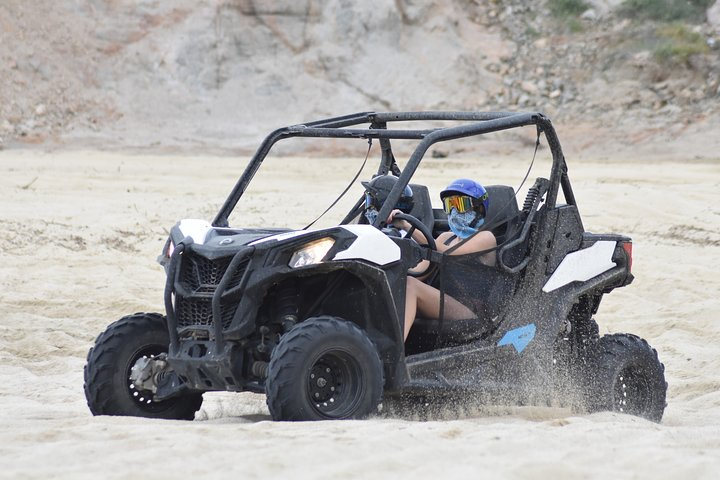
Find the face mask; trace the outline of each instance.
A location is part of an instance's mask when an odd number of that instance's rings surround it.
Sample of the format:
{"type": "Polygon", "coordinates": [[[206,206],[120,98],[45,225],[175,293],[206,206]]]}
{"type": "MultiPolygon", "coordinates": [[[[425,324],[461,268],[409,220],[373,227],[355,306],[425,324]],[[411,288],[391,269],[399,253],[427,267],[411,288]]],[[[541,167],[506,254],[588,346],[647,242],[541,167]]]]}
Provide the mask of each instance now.
{"type": "Polygon", "coordinates": [[[473,211],[462,213],[458,213],[456,209],[453,208],[448,216],[448,223],[451,230],[455,235],[461,239],[466,239],[478,231],[480,226],[484,223],[484,218],[480,219],[473,228],[469,225],[475,220],[476,213],[473,211]]]}
{"type": "Polygon", "coordinates": [[[371,225],[374,224],[375,220],[376,220],[378,215],[378,211],[373,208],[368,208],[367,210],[366,208],[364,215],[371,225]]]}

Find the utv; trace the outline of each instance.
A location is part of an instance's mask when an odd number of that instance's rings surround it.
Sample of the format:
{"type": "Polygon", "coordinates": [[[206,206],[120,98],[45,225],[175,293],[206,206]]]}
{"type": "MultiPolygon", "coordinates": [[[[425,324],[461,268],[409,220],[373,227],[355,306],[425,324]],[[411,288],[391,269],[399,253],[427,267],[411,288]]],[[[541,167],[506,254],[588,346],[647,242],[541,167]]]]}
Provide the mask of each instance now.
{"type": "Polygon", "coordinates": [[[632,334],[599,335],[594,317],[603,295],[631,283],[632,243],[625,235],[586,233],[573,193],[563,152],[550,120],[540,113],[480,112],[371,112],[326,119],[278,129],[265,138],[211,224],[197,220],[182,220],[173,227],[159,261],[166,269],[165,313],[138,313],[121,318],[99,335],[89,352],[84,372],[84,388],[90,411],[96,415],[125,415],[171,419],[193,419],[207,391],[248,391],[264,393],[273,420],[310,420],[363,418],[378,411],[384,400],[436,393],[460,393],[490,404],[551,404],[560,400],[590,412],[607,410],[628,413],[660,422],[666,403],[665,368],[646,341],[632,334]],[[399,177],[372,225],[363,217],[364,201],[360,198],[336,227],[301,230],[230,227],[228,218],[273,146],[281,140],[293,137],[378,140],[382,151],[377,175],[392,173],[399,177]],[[427,186],[410,182],[429,148],[437,143],[528,126],[537,130],[536,154],[543,134],[552,155],[549,177],[536,179],[520,206],[512,185],[488,185],[490,204],[484,228],[491,229],[497,239],[496,266],[476,265],[470,255],[444,255],[436,251],[433,237],[449,228],[444,211],[432,207],[427,186]],[[431,263],[425,278],[443,292],[474,306],[478,318],[459,320],[416,319],[406,343],[403,339],[406,276],[423,259],[431,263]],[[405,219],[427,239],[425,246],[383,224],[407,185],[411,185],[415,204],[405,219]],[[414,140],[412,153],[402,170],[396,161],[390,140],[414,140]],[[405,125],[429,124],[429,128],[409,129],[405,125]]]}

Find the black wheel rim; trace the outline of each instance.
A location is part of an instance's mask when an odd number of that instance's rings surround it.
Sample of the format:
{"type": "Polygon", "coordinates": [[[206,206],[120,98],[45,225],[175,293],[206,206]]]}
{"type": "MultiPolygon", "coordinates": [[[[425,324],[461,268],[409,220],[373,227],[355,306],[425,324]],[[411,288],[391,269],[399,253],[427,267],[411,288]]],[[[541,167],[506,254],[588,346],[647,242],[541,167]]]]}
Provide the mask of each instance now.
{"type": "Polygon", "coordinates": [[[159,354],[167,352],[167,348],[160,345],[146,346],[140,349],[131,357],[126,370],[126,377],[127,392],[135,405],[139,408],[147,412],[156,412],[163,411],[169,408],[174,404],[176,399],[171,399],[160,402],[153,400],[153,394],[151,391],[142,389],[136,387],[131,379],[131,370],[138,360],[145,358],[153,358],[159,354]]]}
{"type": "Polygon", "coordinates": [[[322,354],[313,364],[307,375],[307,389],[308,399],[314,410],[325,418],[336,419],[352,417],[360,404],[364,393],[363,378],[362,370],[357,362],[347,351],[333,350],[322,354]]]}
{"type": "Polygon", "coordinates": [[[646,416],[650,410],[651,406],[651,386],[649,380],[642,370],[635,367],[627,367],[621,371],[617,378],[614,391],[615,409],[620,412],[638,416],[646,416]]]}

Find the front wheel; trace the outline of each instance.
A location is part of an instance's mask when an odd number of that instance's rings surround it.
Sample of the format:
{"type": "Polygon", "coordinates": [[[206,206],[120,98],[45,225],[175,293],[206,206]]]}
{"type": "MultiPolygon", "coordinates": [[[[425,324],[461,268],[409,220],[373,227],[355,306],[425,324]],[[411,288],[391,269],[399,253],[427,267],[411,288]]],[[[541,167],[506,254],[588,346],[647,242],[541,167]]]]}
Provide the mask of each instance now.
{"type": "Polygon", "coordinates": [[[631,334],[613,334],[602,336],[590,350],[585,372],[586,392],[586,406],[590,412],[605,411],[615,411],[643,417],[656,422],[661,422],[666,404],[667,385],[664,374],[664,365],[660,362],[656,351],[643,339],[631,334]]]}
{"type": "Polygon", "coordinates": [[[266,386],[268,408],[274,420],[291,420],[295,421],[362,418],[377,410],[381,400],[384,381],[382,364],[375,346],[361,329],[353,323],[337,318],[324,316],[309,319],[296,326],[282,338],[273,352],[269,365],[266,386]]]}
{"type": "Polygon", "coordinates": [[[140,313],[124,317],[110,325],[104,332],[99,335],[94,346],[89,351],[84,372],[84,388],[88,405],[93,415],[112,415],[185,420],[193,420],[195,412],[200,408],[203,400],[201,393],[189,394],[157,402],[153,398],[153,393],[135,386],[131,378],[132,368],[140,361],[168,352],[169,342],[169,334],[165,317],[155,313],[140,313]]]}

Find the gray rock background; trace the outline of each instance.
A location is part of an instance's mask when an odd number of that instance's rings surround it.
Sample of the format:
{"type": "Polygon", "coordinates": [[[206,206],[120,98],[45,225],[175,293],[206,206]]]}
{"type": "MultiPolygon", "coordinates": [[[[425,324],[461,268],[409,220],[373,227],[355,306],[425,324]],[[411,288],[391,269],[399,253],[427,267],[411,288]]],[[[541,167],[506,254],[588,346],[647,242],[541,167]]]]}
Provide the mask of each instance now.
{"type": "Polygon", "coordinates": [[[716,156],[720,142],[720,1],[709,8],[706,21],[686,26],[703,37],[710,48],[677,65],[661,65],[642,41],[656,25],[631,22],[616,15],[619,0],[594,0],[577,20],[582,30],[576,32],[550,13],[546,3],[522,0],[496,1],[369,0],[357,3],[344,0],[178,0],[171,2],[148,0],[35,1],[5,0],[0,5],[0,147],[196,150],[230,153],[251,151],[271,129],[318,118],[368,110],[540,110],[551,116],[566,146],[595,156],[631,151],[646,154],[716,156]]]}

